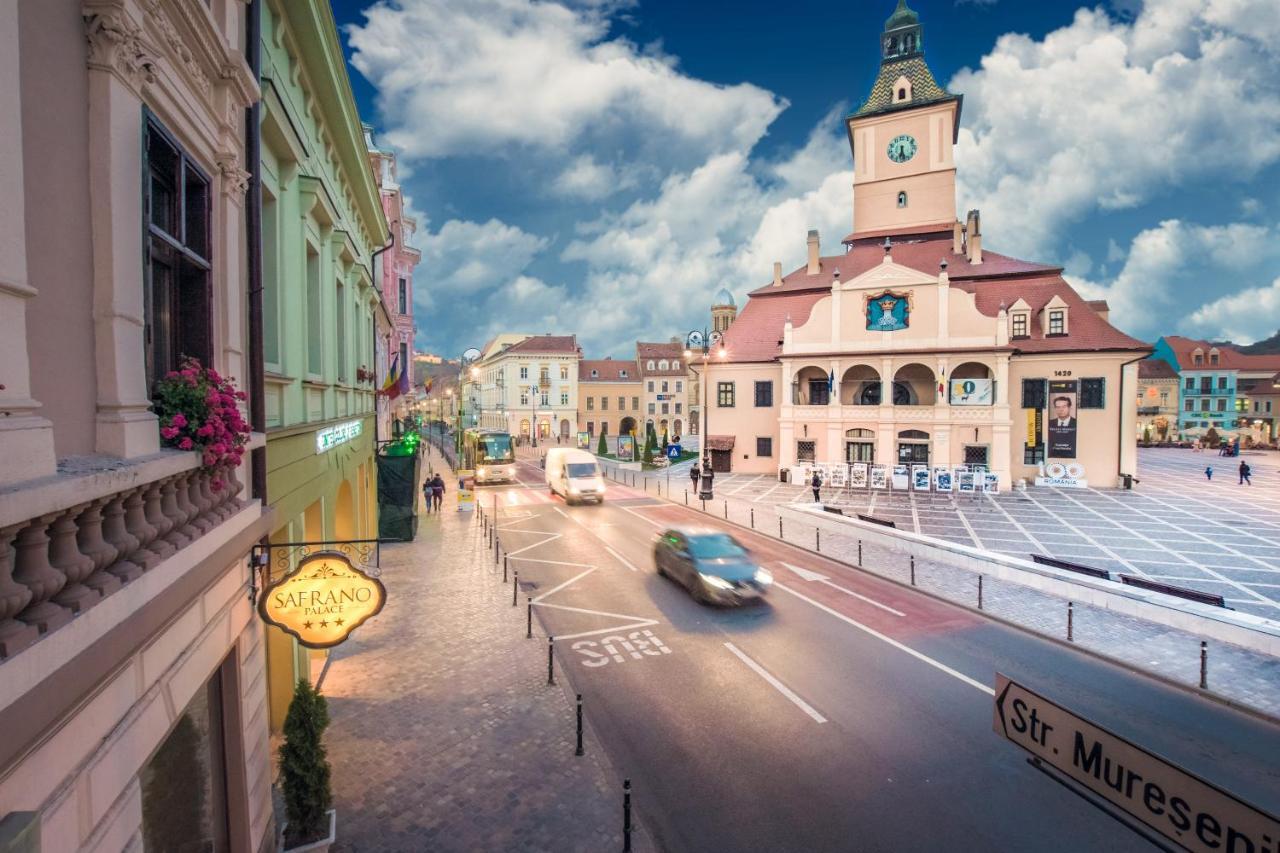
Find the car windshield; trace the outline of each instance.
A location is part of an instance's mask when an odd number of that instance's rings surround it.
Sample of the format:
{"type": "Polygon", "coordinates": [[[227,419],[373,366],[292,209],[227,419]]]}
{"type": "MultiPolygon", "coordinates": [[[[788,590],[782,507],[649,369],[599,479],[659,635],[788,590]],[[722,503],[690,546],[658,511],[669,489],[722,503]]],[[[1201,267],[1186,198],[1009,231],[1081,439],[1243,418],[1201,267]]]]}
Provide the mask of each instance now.
{"type": "Polygon", "coordinates": [[[584,478],[597,476],[599,472],[596,463],[570,463],[566,467],[568,477],[573,478],[584,478]]]}
{"type": "Polygon", "coordinates": [[[689,552],[693,557],[701,559],[717,559],[746,557],[746,552],[729,534],[712,534],[689,536],[689,552]]]}

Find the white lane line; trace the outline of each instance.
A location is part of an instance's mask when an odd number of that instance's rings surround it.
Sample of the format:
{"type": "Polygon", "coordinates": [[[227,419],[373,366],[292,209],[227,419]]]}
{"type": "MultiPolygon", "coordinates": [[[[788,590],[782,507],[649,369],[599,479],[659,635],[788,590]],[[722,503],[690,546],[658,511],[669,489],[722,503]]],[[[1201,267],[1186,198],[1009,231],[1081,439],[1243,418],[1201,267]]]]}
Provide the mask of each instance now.
{"type": "Polygon", "coordinates": [[[780,583],[775,580],[774,586],[804,601],[858,629],[892,646],[989,695],[994,696],[994,689],[975,680],[964,674],[869,627],[862,624],[839,612],[780,583]]]}
{"type": "Polygon", "coordinates": [[[798,567],[786,562],[780,562],[783,566],[791,570],[804,579],[817,581],[897,616],[905,617],[904,613],[875,600],[834,583],[827,577],[818,573],[798,567]]]}
{"type": "Polygon", "coordinates": [[[611,547],[605,544],[605,550],[625,566],[632,571],[635,572],[639,571],[638,568],[611,547]]]}
{"type": "Polygon", "coordinates": [[[620,508],[636,517],[641,519],[657,528],[661,529],[667,526],[643,515],[638,512],[631,507],[619,506],[620,508]]]}
{"type": "Polygon", "coordinates": [[[752,502],[761,502],[766,497],[781,486],[782,482],[779,482],[761,494],[753,498],[752,497],[752,502]]]}
{"type": "Polygon", "coordinates": [[[538,603],[543,599],[568,586],[599,568],[592,566],[585,571],[540,594],[532,599],[534,603],[538,603]]]}
{"type": "Polygon", "coordinates": [[[508,558],[516,557],[524,552],[538,547],[561,538],[562,534],[556,533],[550,533],[546,531],[541,531],[527,530],[529,531],[519,531],[546,535],[548,538],[507,553],[508,558]]]}
{"type": "Polygon", "coordinates": [[[562,610],[606,617],[635,621],[646,621],[652,624],[657,624],[656,620],[647,620],[643,617],[640,617],[633,614],[622,614],[577,607],[567,605],[555,604],[543,602],[536,602],[542,607],[562,610]]]}
{"type": "Polygon", "coordinates": [[[561,508],[556,506],[552,508],[558,513],[566,518],[569,518],[569,515],[561,508]]]}
{"type": "Polygon", "coordinates": [[[593,564],[587,564],[572,562],[534,558],[520,556],[511,558],[518,559],[525,562],[541,563],[582,568],[598,568],[593,564]]]}
{"type": "Polygon", "coordinates": [[[826,723],[827,719],[784,684],[730,642],[725,642],[724,646],[744,663],[783,695],[818,723],[826,723]]]}

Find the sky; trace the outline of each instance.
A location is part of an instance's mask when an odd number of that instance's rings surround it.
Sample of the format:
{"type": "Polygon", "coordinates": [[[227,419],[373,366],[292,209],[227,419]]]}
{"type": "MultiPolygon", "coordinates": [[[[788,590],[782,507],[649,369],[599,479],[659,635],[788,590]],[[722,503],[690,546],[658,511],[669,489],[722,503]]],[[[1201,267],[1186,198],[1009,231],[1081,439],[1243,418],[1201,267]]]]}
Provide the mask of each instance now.
{"type": "MultiPolygon", "coordinates": [[[[577,335],[586,357],[625,356],[638,340],[665,340],[708,325],[711,297],[726,286],[742,306],[747,292],[770,281],[774,260],[790,270],[803,264],[807,229],[819,229],[824,254],[837,254],[852,225],[851,157],[841,118],[866,98],[879,66],[878,38],[896,0],[734,0],[382,0],[374,3],[334,0],[334,11],[359,109],[381,146],[397,151],[401,184],[418,219],[415,303],[419,349],[454,356],[502,331],[577,335]]],[[[910,0],[924,27],[925,57],[940,85],[965,96],[957,151],[957,210],[981,209],[985,250],[1065,267],[1065,276],[1085,297],[1108,299],[1113,324],[1145,341],[1176,333],[1247,344],[1280,329],[1280,4],[1272,0],[1114,0],[1091,6],[1053,0],[910,0]]]]}

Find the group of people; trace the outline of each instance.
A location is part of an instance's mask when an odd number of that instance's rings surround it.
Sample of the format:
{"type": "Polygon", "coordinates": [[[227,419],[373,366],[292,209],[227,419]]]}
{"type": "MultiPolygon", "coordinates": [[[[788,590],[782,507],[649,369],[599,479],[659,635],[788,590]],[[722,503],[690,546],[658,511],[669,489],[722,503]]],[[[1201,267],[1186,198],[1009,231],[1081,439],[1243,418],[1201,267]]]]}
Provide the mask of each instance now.
{"type": "Polygon", "coordinates": [[[426,513],[439,512],[442,506],[445,489],[444,481],[438,472],[423,481],[423,495],[426,513]]]}
{"type": "MultiPolygon", "coordinates": [[[[1238,466],[1238,473],[1239,477],[1238,484],[1246,484],[1251,486],[1251,467],[1243,459],[1238,466]]],[[[1211,481],[1214,473],[1212,466],[1206,466],[1205,473],[1207,480],[1211,481]]]]}

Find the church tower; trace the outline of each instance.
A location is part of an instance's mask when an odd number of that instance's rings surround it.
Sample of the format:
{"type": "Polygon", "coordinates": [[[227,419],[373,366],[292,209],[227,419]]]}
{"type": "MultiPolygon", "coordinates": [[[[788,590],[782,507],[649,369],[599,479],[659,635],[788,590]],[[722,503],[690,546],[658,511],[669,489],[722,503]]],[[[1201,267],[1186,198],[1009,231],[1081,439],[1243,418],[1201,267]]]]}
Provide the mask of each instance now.
{"type": "Polygon", "coordinates": [[[733,322],[736,317],[737,309],[733,296],[726,288],[722,288],[716,295],[711,307],[712,325],[712,331],[724,333],[733,322]]]}
{"type": "Polygon", "coordinates": [[[887,22],[880,42],[881,64],[879,74],[866,101],[845,119],[854,163],[854,203],[853,238],[870,237],[893,233],[922,233],[950,230],[955,220],[955,167],[953,151],[959,124],[962,97],[948,93],[938,85],[924,60],[923,28],[916,13],[901,0],[887,22]]]}

